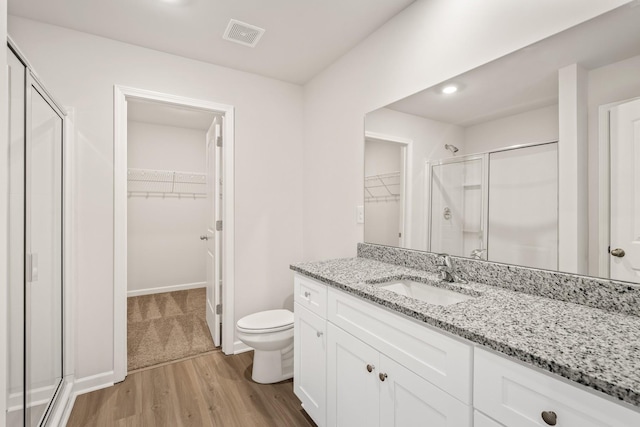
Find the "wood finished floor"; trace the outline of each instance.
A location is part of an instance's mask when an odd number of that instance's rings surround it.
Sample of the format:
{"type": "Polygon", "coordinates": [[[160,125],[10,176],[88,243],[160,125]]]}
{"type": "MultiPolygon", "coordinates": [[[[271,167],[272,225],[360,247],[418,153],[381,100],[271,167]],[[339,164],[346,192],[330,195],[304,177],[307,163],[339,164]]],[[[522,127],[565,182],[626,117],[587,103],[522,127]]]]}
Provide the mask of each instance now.
{"type": "Polygon", "coordinates": [[[77,396],[67,427],[107,426],[128,427],[148,426],[153,427],[210,426],[239,427],[262,426],[316,426],[301,409],[300,402],[294,394],[292,380],[270,385],[257,384],[251,380],[252,352],[226,357],[219,350],[205,355],[129,374],[125,381],[108,388],[77,396]]]}

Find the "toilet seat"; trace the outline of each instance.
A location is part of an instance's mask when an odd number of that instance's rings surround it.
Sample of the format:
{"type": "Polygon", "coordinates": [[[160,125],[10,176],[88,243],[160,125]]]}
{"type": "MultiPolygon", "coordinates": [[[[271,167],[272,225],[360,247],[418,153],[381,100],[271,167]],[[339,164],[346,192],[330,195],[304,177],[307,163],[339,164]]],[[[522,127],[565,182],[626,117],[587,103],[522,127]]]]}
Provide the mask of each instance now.
{"type": "Polygon", "coordinates": [[[244,317],[239,320],[236,325],[238,330],[245,333],[252,333],[256,334],[282,331],[293,328],[294,319],[292,311],[282,309],[271,310],[255,313],[244,317]]]}

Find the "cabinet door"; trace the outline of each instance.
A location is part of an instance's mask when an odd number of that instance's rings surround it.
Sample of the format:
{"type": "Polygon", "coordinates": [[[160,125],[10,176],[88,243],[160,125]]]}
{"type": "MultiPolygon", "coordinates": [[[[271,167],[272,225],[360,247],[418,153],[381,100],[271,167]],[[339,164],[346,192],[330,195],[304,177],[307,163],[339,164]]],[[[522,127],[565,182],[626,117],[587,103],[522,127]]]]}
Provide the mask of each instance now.
{"type": "Polygon", "coordinates": [[[319,427],[325,426],[326,410],[326,321],[296,303],[294,310],[294,392],[302,402],[302,406],[319,427]]]}
{"type": "Polygon", "coordinates": [[[379,426],[379,398],[380,382],[378,375],[379,352],[332,324],[328,322],[328,345],[327,410],[327,426],[354,427],[359,426],[374,427],[379,426]]]}
{"type": "Polygon", "coordinates": [[[380,354],[380,367],[378,375],[380,383],[380,425],[387,427],[409,427],[419,425],[427,425],[433,427],[471,427],[471,408],[386,356],[380,354]]]}

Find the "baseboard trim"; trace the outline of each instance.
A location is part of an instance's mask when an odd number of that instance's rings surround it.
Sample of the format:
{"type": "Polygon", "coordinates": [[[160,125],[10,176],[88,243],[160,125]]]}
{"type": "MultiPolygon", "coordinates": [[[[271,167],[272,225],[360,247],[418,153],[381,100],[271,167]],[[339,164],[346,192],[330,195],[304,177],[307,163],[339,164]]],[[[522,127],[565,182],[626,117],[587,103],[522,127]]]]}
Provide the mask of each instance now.
{"type": "Polygon", "coordinates": [[[131,297],[145,295],[185,290],[206,287],[206,282],[195,282],[193,283],[182,284],[176,285],[172,285],[154,288],[143,289],[139,290],[131,290],[127,291],[127,297],[131,297]]]}
{"type": "Polygon", "coordinates": [[[238,354],[250,351],[254,350],[253,349],[245,344],[241,341],[240,342],[239,340],[234,342],[234,353],[232,354],[238,354]]]}
{"type": "Polygon", "coordinates": [[[78,395],[87,393],[112,386],[114,383],[113,379],[114,375],[114,371],[110,371],[102,373],[77,379],[75,381],[73,390],[74,394],[78,395]]]}

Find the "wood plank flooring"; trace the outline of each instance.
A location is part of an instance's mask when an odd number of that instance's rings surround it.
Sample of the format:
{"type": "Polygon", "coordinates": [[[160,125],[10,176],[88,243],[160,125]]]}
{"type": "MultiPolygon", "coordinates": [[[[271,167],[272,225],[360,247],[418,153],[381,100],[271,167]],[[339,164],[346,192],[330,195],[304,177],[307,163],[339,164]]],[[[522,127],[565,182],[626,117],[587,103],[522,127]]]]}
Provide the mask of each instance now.
{"type": "Polygon", "coordinates": [[[108,388],[77,396],[67,427],[134,427],[147,426],[151,427],[214,426],[234,427],[269,426],[316,426],[300,406],[300,402],[294,394],[292,380],[268,385],[257,384],[251,380],[252,352],[226,357],[220,350],[201,356],[129,374],[125,381],[108,388]]]}

